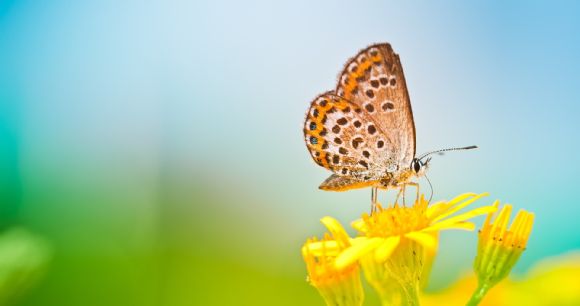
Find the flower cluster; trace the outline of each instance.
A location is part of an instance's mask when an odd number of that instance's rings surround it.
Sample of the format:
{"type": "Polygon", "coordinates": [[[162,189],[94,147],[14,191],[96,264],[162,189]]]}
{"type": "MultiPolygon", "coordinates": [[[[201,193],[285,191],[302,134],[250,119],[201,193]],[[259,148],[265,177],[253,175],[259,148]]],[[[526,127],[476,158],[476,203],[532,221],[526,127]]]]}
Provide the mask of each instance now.
{"type": "MultiPolygon", "coordinates": [[[[495,219],[493,223],[491,222],[492,214],[488,215],[479,233],[478,250],[474,265],[474,269],[478,279],[478,288],[472,297],[469,305],[477,305],[490,288],[494,286],[507,276],[525,249],[533,225],[534,215],[523,210],[519,211],[508,230],[509,218],[513,207],[509,204],[504,206],[495,219]]],[[[494,207],[499,207],[499,201],[495,201],[494,207]]]]}
{"type": "Polygon", "coordinates": [[[317,289],[328,305],[362,305],[364,296],[360,278],[361,269],[367,281],[378,294],[383,305],[419,305],[419,293],[427,282],[432,262],[437,252],[440,232],[448,229],[475,230],[475,224],[469,220],[475,217],[487,214],[487,220],[481,230],[475,267],[480,283],[470,303],[476,305],[490,288],[506,276],[518,259],[525,247],[533,222],[533,215],[522,211],[518,215],[508,231],[506,228],[512,206],[506,205],[492,224],[490,220],[498,208],[499,202],[486,206],[470,209],[465,209],[486,194],[465,193],[449,201],[443,201],[430,205],[422,196],[411,206],[394,205],[383,208],[378,204],[378,209],[371,214],[362,214],[361,218],[352,222],[352,226],[358,233],[356,237],[350,238],[338,221],[330,217],[325,217],[321,220],[329,232],[320,240],[313,238],[308,240],[301,250],[307,266],[309,282],[317,289]]]}
{"type": "Polygon", "coordinates": [[[336,258],[342,251],[350,246],[350,239],[339,222],[330,217],[326,217],[320,220],[328,229],[331,234],[326,234],[322,241],[315,238],[309,239],[302,249],[302,254],[307,266],[309,283],[316,287],[328,305],[362,305],[364,295],[357,265],[342,266],[339,270],[335,264],[336,258]]]}

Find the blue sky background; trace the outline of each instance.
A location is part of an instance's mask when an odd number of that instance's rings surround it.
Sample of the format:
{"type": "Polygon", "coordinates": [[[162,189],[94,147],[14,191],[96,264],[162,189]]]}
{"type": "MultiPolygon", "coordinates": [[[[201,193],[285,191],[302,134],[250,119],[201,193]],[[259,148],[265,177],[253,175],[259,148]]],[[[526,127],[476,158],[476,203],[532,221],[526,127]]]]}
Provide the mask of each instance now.
{"type": "MultiPolygon", "coordinates": [[[[73,1],[0,1],[0,163],[2,171],[4,224],[23,224],[52,241],[61,259],[62,278],[54,277],[29,300],[41,299],[50,289],[66,288],[67,278],[79,277],[67,264],[70,258],[130,258],[156,254],[170,241],[194,254],[205,246],[191,234],[195,232],[216,244],[233,243],[227,254],[246,268],[291,278],[304,273],[298,250],[306,237],[323,232],[317,219],[330,214],[346,224],[368,208],[370,190],[326,194],[316,188],[329,173],[312,162],[302,141],[302,119],[311,99],[333,87],[345,61],[363,47],[376,42],[390,42],[401,58],[414,110],[419,153],[440,148],[477,144],[481,149],[434,157],[429,175],[435,189],[435,199],[444,199],[468,191],[492,193],[481,205],[498,198],[537,214],[530,246],[516,269],[521,274],[540,259],[580,248],[580,206],[576,197],[579,181],[580,115],[580,5],[576,2],[520,2],[470,3],[458,1],[400,3],[380,1],[295,1],[277,4],[269,1],[73,1]],[[246,232],[234,242],[229,240],[236,231],[246,232]],[[262,251],[269,255],[267,260],[255,259],[262,251]]],[[[475,252],[475,235],[466,233],[443,234],[441,252],[435,270],[435,286],[441,287],[469,269],[475,252]]],[[[126,281],[138,281],[141,269],[118,261],[126,281]]],[[[146,277],[147,286],[157,289],[161,278],[171,283],[171,272],[163,278],[153,272],[146,277]]],[[[381,194],[383,202],[393,196],[381,194]]]]}

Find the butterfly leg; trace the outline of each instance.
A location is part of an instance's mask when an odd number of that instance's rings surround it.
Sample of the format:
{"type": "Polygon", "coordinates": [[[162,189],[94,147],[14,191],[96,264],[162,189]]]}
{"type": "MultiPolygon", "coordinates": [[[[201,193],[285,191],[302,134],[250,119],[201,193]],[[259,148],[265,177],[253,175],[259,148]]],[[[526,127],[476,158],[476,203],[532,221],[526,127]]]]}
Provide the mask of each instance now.
{"type": "Polygon", "coordinates": [[[371,190],[371,214],[374,214],[377,210],[377,201],[378,191],[378,187],[372,187],[371,190]]]}
{"type": "MultiPolygon", "coordinates": [[[[398,192],[396,197],[395,200],[394,204],[395,206],[398,205],[398,200],[401,195],[402,191],[403,193],[404,187],[405,186],[401,186],[399,189],[399,192],[398,192]]],[[[403,195],[403,200],[404,198],[404,193],[403,195]]]]}
{"type": "Polygon", "coordinates": [[[418,201],[419,199],[420,193],[419,195],[420,187],[419,189],[419,184],[415,182],[409,182],[404,186],[412,186],[416,187],[416,200],[414,201],[418,201]]]}
{"type": "Polygon", "coordinates": [[[405,195],[405,191],[407,186],[412,186],[416,187],[416,201],[420,200],[419,199],[419,184],[415,182],[409,182],[402,185],[401,186],[398,193],[396,198],[395,203],[397,203],[399,197],[402,193],[403,205],[404,206],[406,206],[405,195]]]}

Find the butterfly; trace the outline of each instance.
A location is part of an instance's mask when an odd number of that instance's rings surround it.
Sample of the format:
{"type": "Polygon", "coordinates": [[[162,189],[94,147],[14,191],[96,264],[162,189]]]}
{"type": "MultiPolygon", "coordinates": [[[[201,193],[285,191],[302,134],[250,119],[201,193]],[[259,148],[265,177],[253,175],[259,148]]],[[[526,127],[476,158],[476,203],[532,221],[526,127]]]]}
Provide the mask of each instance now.
{"type": "Polygon", "coordinates": [[[329,191],[343,191],[372,186],[371,196],[374,209],[378,189],[399,189],[399,195],[407,185],[419,187],[412,179],[424,176],[431,158],[424,159],[430,154],[453,150],[472,149],[477,146],[439,150],[416,157],[416,135],[412,109],[400,59],[388,42],[369,46],[348,61],[340,75],[336,89],[319,95],[311,103],[304,122],[304,137],[308,151],[317,164],[334,172],[318,188],[329,191]]]}

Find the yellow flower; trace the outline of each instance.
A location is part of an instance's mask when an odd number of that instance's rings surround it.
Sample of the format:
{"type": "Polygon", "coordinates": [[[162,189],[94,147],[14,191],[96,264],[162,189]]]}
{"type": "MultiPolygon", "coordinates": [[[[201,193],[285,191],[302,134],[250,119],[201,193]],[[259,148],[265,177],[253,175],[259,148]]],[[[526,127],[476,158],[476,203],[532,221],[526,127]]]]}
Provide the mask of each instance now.
{"type": "Polygon", "coordinates": [[[302,254],[307,266],[308,274],[308,281],[317,289],[324,299],[327,305],[350,306],[358,306],[362,305],[364,298],[364,293],[361,282],[359,268],[356,263],[337,269],[335,265],[336,256],[351,244],[351,240],[348,235],[338,221],[330,217],[324,217],[321,221],[328,229],[331,235],[325,234],[324,238],[320,241],[314,238],[308,240],[302,249],[302,254]]]}
{"type": "MultiPolygon", "coordinates": [[[[567,306],[580,305],[580,266],[580,251],[574,251],[570,253],[545,259],[533,266],[530,271],[516,279],[508,278],[496,285],[485,297],[479,305],[484,306],[508,306],[515,305],[538,306],[549,306],[556,305],[567,306]]],[[[440,305],[453,306],[465,305],[466,301],[477,286],[478,279],[475,275],[466,275],[448,288],[436,293],[424,294],[421,300],[422,306],[436,306],[440,305]]]]}
{"type": "Polygon", "coordinates": [[[363,214],[361,219],[353,222],[353,227],[359,231],[362,237],[351,240],[351,245],[339,254],[335,261],[336,268],[341,269],[360,261],[368,281],[379,294],[384,305],[401,304],[413,305],[418,303],[418,290],[422,281],[422,276],[427,273],[437,248],[439,231],[449,229],[458,229],[473,230],[476,226],[468,220],[476,216],[486,214],[496,210],[495,206],[486,206],[474,209],[460,214],[455,214],[486,194],[479,194],[467,193],[459,196],[448,202],[441,202],[428,206],[428,202],[422,196],[412,207],[398,206],[383,208],[379,205],[377,212],[371,215],[363,214]]]}
{"type": "Polygon", "coordinates": [[[412,207],[394,206],[386,208],[378,207],[378,211],[371,215],[363,214],[362,219],[353,222],[352,226],[365,236],[353,240],[352,246],[343,251],[336,259],[336,267],[340,269],[353,263],[365,255],[372,252],[377,261],[382,261],[389,257],[399,244],[406,240],[414,241],[427,248],[432,250],[437,247],[437,232],[442,230],[455,229],[473,230],[476,226],[468,220],[474,217],[495,211],[497,207],[491,206],[480,207],[457,215],[453,215],[487,194],[466,193],[458,196],[449,202],[439,202],[429,206],[423,195],[412,207]]]}
{"type": "MultiPolygon", "coordinates": [[[[546,259],[535,265],[527,275],[525,279],[515,282],[514,288],[507,299],[505,305],[580,305],[580,264],[580,252],[577,250],[566,254],[546,259]]],[[[495,288],[490,294],[495,293],[495,288]]],[[[504,281],[497,286],[503,285],[504,281]]]]}
{"type": "MultiPolygon", "coordinates": [[[[508,230],[509,219],[512,210],[512,206],[508,204],[503,207],[499,214],[491,224],[491,220],[494,214],[490,213],[486,219],[479,234],[478,247],[477,255],[474,262],[474,269],[478,279],[478,287],[472,297],[469,305],[477,305],[490,288],[494,286],[508,275],[519,258],[525,249],[532,229],[534,218],[533,214],[520,209],[508,230]]],[[[494,207],[499,207],[499,201],[495,201],[494,207]]]]}

